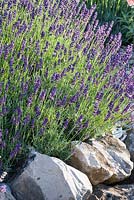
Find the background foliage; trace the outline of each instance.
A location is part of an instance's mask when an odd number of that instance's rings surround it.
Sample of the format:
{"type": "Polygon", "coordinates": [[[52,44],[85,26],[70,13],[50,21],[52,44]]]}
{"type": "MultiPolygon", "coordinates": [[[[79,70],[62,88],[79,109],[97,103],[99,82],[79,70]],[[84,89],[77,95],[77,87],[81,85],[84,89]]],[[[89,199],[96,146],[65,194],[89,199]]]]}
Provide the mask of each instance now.
{"type": "Polygon", "coordinates": [[[110,21],[114,21],[113,32],[114,33],[121,32],[122,34],[122,39],[123,45],[125,45],[129,43],[134,43],[134,8],[133,8],[129,6],[128,5],[126,0],[86,0],[87,7],[89,8],[93,5],[96,4],[97,8],[98,16],[99,21],[100,19],[100,23],[102,23],[110,21]]]}

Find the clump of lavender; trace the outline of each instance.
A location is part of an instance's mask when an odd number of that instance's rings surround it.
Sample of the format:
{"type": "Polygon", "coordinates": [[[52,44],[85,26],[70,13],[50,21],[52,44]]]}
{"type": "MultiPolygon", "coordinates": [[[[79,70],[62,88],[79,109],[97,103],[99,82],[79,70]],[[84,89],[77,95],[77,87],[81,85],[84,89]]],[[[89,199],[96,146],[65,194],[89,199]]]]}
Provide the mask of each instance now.
{"type": "Polygon", "coordinates": [[[120,49],[121,45],[121,34],[115,35],[110,35],[113,23],[100,26],[98,24],[97,15],[94,5],[89,11],[84,3],[79,6],[75,0],[70,1],[66,0],[37,0],[20,0],[6,1],[2,0],[0,4],[1,13],[0,20],[0,100],[0,153],[1,155],[0,168],[4,170],[11,166],[14,161],[18,156],[22,155],[28,145],[32,145],[42,152],[51,155],[65,159],[69,151],[69,145],[71,141],[77,139],[82,140],[87,134],[91,137],[95,137],[111,129],[114,123],[119,120],[126,119],[131,109],[131,101],[134,97],[134,68],[127,70],[129,60],[133,49],[132,45],[129,45],[123,53],[120,49]]]}

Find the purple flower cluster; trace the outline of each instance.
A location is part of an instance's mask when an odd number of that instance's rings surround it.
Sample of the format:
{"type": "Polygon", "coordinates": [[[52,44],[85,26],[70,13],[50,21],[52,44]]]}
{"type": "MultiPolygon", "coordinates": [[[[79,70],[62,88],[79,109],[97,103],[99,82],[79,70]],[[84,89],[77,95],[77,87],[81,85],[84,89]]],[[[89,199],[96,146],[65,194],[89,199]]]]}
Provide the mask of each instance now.
{"type": "Polygon", "coordinates": [[[11,160],[20,152],[21,148],[21,144],[19,143],[17,143],[13,150],[10,152],[10,158],[11,160]]]}

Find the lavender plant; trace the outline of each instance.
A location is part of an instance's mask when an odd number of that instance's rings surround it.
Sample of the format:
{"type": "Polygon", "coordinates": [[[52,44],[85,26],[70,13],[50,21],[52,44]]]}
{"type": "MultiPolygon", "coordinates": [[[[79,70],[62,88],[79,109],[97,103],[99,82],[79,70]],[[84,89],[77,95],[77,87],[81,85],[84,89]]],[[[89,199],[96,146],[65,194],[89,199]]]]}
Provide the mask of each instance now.
{"type": "Polygon", "coordinates": [[[0,4],[1,15],[0,20],[0,101],[0,154],[1,156],[0,169],[7,170],[25,154],[29,145],[34,147],[44,153],[66,159],[70,152],[70,142],[73,140],[83,140],[84,136],[96,137],[110,130],[114,123],[119,120],[128,118],[132,99],[134,98],[134,69],[127,70],[129,58],[130,59],[133,47],[130,44],[123,53],[120,49],[121,43],[121,34],[115,35],[110,35],[113,23],[100,26],[98,25],[97,14],[93,5],[89,11],[84,3],[79,7],[75,0],[70,1],[64,0],[32,0],[3,0],[0,4]]]}

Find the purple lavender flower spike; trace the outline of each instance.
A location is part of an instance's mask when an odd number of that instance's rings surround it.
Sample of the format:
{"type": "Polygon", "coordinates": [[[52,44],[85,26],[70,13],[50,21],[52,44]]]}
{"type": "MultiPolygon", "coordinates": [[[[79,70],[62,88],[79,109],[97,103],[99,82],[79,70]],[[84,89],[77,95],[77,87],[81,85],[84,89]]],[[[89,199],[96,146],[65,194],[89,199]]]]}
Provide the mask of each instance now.
{"type": "Polygon", "coordinates": [[[39,107],[37,105],[35,108],[36,117],[40,116],[41,112],[39,107]]]}
{"type": "Polygon", "coordinates": [[[35,125],[35,119],[32,119],[31,122],[31,128],[33,129],[35,125]]]}
{"type": "Polygon", "coordinates": [[[41,85],[41,79],[39,78],[35,80],[34,87],[34,93],[37,93],[41,85]]]}
{"type": "Polygon", "coordinates": [[[66,76],[66,72],[67,72],[66,68],[64,68],[60,75],[61,78],[65,76],[66,76]]]}
{"type": "Polygon", "coordinates": [[[57,81],[61,78],[60,74],[56,73],[55,72],[52,76],[51,80],[53,81],[57,81]]]}
{"type": "Polygon", "coordinates": [[[100,91],[101,92],[98,92],[95,98],[96,100],[101,101],[103,97],[104,93],[100,91]]]}
{"type": "Polygon", "coordinates": [[[2,92],[3,84],[4,83],[0,82],[0,95],[2,92]]]}
{"type": "Polygon", "coordinates": [[[56,115],[56,116],[57,121],[60,117],[60,112],[57,112],[56,115]]]}
{"type": "Polygon", "coordinates": [[[31,106],[33,101],[33,97],[31,95],[29,98],[28,96],[27,102],[27,106],[30,107],[31,106]]]}
{"type": "Polygon", "coordinates": [[[70,102],[71,104],[77,102],[80,95],[78,91],[77,93],[70,98],[70,102]]]}
{"type": "Polygon", "coordinates": [[[77,118],[77,122],[78,124],[82,122],[83,119],[83,115],[80,115],[78,119],[77,118]]]}
{"type": "Polygon", "coordinates": [[[131,106],[130,102],[124,109],[122,113],[123,114],[128,112],[131,106]]]}
{"type": "Polygon", "coordinates": [[[111,101],[108,106],[109,106],[109,109],[112,110],[114,106],[114,101],[111,101]]]}
{"type": "Polygon", "coordinates": [[[22,53],[23,52],[26,46],[26,39],[23,39],[21,49],[22,53]]]}
{"type": "Polygon", "coordinates": [[[21,117],[22,113],[22,111],[20,107],[17,107],[16,112],[17,116],[21,117]]]}
{"type": "Polygon", "coordinates": [[[106,121],[110,118],[111,114],[111,112],[109,110],[104,120],[105,121],[106,121]]]}
{"type": "Polygon", "coordinates": [[[134,83],[132,82],[128,83],[128,84],[126,88],[126,96],[131,99],[132,99],[132,98],[134,95],[134,83]]]}
{"type": "Polygon", "coordinates": [[[44,126],[43,128],[40,129],[39,134],[41,136],[44,134],[45,130],[44,126]]]}
{"type": "Polygon", "coordinates": [[[39,98],[41,101],[45,101],[44,100],[46,96],[46,90],[42,90],[40,93],[39,98]]]}
{"type": "Polygon", "coordinates": [[[0,147],[4,149],[6,146],[6,142],[5,141],[1,141],[0,146],[0,147]]]}
{"type": "Polygon", "coordinates": [[[87,64],[86,68],[89,73],[92,67],[92,64],[91,63],[87,63],[87,64]]]}
{"type": "Polygon", "coordinates": [[[50,2],[48,0],[44,0],[44,6],[47,11],[49,4],[48,2],[50,2]]]}
{"type": "Polygon", "coordinates": [[[1,97],[0,100],[0,105],[2,105],[6,103],[6,97],[1,97]]]}
{"type": "Polygon", "coordinates": [[[78,101],[76,104],[76,113],[78,111],[80,107],[80,103],[78,101]]]}
{"type": "Polygon", "coordinates": [[[55,48],[55,49],[57,52],[60,48],[60,43],[58,41],[55,48]]]}
{"type": "Polygon", "coordinates": [[[41,38],[44,38],[45,34],[45,32],[43,30],[41,33],[41,38]]]}
{"type": "Polygon", "coordinates": [[[8,111],[7,107],[3,106],[2,107],[2,114],[3,116],[7,114],[8,112],[8,111]]]}
{"type": "Polygon", "coordinates": [[[15,147],[10,153],[10,159],[14,159],[19,152],[21,148],[21,144],[19,143],[17,143],[15,147]]]}
{"type": "Polygon", "coordinates": [[[14,62],[14,58],[13,57],[11,58],[9,63],[10,67],[12,67],[14,62]]]}
{"type": "Polygon", "coordinates": [[[69,123],[68,119],[65,119],[63,125],[64,129],[66,129],[69,123]]]}
{"type": "Polygon", "coordinates": [[[68,96],[64,96],[62,100],[58,100],[56,104],[58,105],[56,106],[62,107],[60,106],[65,106],[66,105],[67,97],[68,96]]]}
{"type": "Polygon", "coordinates": [[[30,122],[30,117],[31,119],[30,114],[29,114],[24,118],[23,123],[24,125],[28,125],[30,122]]]}
{"type": "Polygon", "coordinates": [[[101,112],[100,108],[99,110],[98,108],[95,114],[95,115],[99,115],[101,112]]]}
{"type": "Polygon", "coordinates": [[[20,137],[20,132],[21,131],[17,130],[13,138],[12,139],[13,143],[19,139],[20,137]]]}
{"type": "Polygon", "coordinates": [[[0,140],[2,137],[2,129],[0,129],[0,140]]]}
{"type": "Polygon", "coordinates": [[[114,109],[114,112],[118,112],[120,108],[119,104],[118,107],[117,105],[114,109]]]}
{"type": "Polygon", "coordinates": [[[83,123],[83,128],[86,128],[84,129],[88,128],[89,124],[89,120],[87,120],[87,121],[83,123]]]}
{"type": "Polygon", "coordinates": [[[22,91],[25,93],[27,93],[28,89],[29,86],[28,81],[24,83],[22,81],[21,88],[22,86],[22,91]]]}
{"type": "Polygon", "coordinates": [[[17,117],[13,116],[11,120],[11,121],[16,127],[20,122],[20,117],[17,117]]]}
{"type": "Polygon", "coordinates": [[[44,127],[45,127],[48,122],[48,118],[45,118],[42,124],[44,127]]]}
{"type": "Polygon", "coordinates": [[[56,87],[53,87],[50,93],[50,99],[53,100],[54,100],[54,98],[56,95],[57,90],[56,87]]]}
{"type": "Polygon", "coordinates": [[[87,86],[89,85],[86,85],[83,90],[84,97],[85,96],[87,96],[89,87],[87,86]]]}

